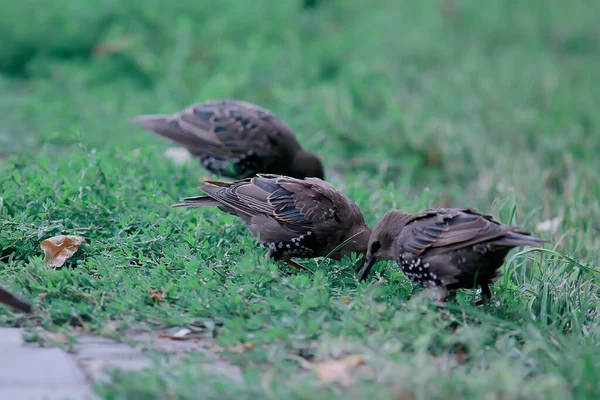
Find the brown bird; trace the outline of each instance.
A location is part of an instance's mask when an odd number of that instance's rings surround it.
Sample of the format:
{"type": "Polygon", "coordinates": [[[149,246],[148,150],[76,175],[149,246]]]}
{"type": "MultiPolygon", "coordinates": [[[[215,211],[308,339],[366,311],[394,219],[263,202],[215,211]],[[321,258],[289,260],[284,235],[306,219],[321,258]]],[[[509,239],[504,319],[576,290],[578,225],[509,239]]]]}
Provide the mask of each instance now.
{"type": "Polygon", "coordinates": [[[445,302],[448,295],[448,290],[481,286],[482,298],[491,298],[490,286],[497,277],[497,271],[503,263],[506,255],[512,248],[522,246],[537,246],[545,241],[520,230],[520,227],[503,225],[491,216],[481,214],[473,209],[441,208],[432,208],[423,212],[412,214],[394,210],[386,213],[374,229],[370,237],[364,265],[358,275],[359,280],[364,280],[377,260],[396,260],[406,277],[414,283],[437,290],[437,302],[445,302]]]}
{"type": "Polygon", "coordinates": [[[271,173],[289,176],[301,179],[307,177],[324,178],[323,166],[319,158],[314,154],[303,149],[289,126],[270,111],[249,103],[234,99],[225,99],[205,102],[190,106],[181,112],[170,115],[145,115],[134,117],[131,121],[150,131],[165,137],[186,148],[190,153],[198,158],[202,167],[218,175],[238,179],[250,177],[260,173],[271,173]]]}
{"type": "Polygon", "coordinates": [[[365,223],[363,216],[358,206],[345,195],[330,184],[317,178],[306,178],[302,180],[290,177],[267,174],[259,174],[253,178],[232,182],[206,181],[206,186],[199,187],[207,196],[185,198],[182,203],[172,207],[180,207],[216,206],[228,213],[240,217],[253,236],[258,237],[262,247],[269,249],[267,256],[276,261],[281,260],[298,269],[307,269],[290,260],[291,257],[310,258],[326,256],[337,261],[354,252],[361,254],[365,253],[371,230],[365,223]]]}
{"type": "Polygon", "coordinates": [[[18,297],[0,286],[0,302],[10,306],[26,313],[30,313],[32,311],[32,307],[30,303],[18,297]]]}

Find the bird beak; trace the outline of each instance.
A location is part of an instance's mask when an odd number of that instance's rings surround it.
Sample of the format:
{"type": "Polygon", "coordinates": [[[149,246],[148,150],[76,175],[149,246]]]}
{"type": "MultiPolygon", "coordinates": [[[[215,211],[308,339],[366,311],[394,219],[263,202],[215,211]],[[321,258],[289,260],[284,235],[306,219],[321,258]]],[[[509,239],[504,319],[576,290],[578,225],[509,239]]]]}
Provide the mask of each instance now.
{"type": "Polygon", "coordinates": [[[377,260],[372,255],[368,255],[366,258],[362,268],[358,274],[358,278],[360,282],[361,281],[365,280],[367,275],[369,275],[370,272],[377,260]]]}

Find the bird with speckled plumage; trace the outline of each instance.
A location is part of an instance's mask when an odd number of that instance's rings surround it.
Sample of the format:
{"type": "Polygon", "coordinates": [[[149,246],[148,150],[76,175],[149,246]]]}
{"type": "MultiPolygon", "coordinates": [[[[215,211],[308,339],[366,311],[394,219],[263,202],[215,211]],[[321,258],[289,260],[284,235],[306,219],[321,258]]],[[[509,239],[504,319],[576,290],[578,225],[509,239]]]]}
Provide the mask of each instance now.
{"type": "Polygon", "coordinates": [[[510,249],[521,246],[538,246],[545,241],[522,231],[519,227],[502,224],[489,215],[480,214],[475,209],[445,208],[432,208],[416,214],[411,214],[396,210],[387,212],[373,230],[370,237],[364,264],[358,275],[359,280],[365,280],[373,266],[379,260],[395,260],[408,280],[427,288],[433,288],[437,294],[437,302],[445,303],[449,290],[481,286],[482,299],[491,299],[490,285],[497,279],[498,271],[510,249]]]}
{"type": "Polygon", "coordinates": [[[0,302],[26,313],[30,313],[32,310],[31,304],[27,301],[18,297],[14,294],[4,288],[0,287],[0,302]]]}
{"type": "Polygon", "coordinates": [[[302,148],[291,128],[283,121],[270,111],[250,103],[234,99],[208,101],[192,105],[180,112],[169,115],[143,115],[132,118],[132,122],[138,124],[144,129],[164,137],[184,147],[197,158],[202,167],[217,175],[237,179],[247,178],[260,173],[268,173],[284,175],[301,179],[307,177],[324,178],[323,166],[319,158],[314,154],[302,148]]]}
{"type": "Polygon", "coordinates": [[[233,182],[205,181],[206,185],[199,188],[206,194],[202,196],[187,198],[172,207],[186,207],[217,206],[223,211],[239,217],[254,237],[259,237],[262,247],[269,249],[267,256],[275,261],[282,261],[298,269],[306,269],[291,260],[292,257],[305,258],[326,257],[337,260],[354,253],[365,254],[371,230],[365,223],[359,207],[344,194],[329,183],[317,178],[296,179],[291,177],[268,174],[259,174],[255,177],[233,182]]]}

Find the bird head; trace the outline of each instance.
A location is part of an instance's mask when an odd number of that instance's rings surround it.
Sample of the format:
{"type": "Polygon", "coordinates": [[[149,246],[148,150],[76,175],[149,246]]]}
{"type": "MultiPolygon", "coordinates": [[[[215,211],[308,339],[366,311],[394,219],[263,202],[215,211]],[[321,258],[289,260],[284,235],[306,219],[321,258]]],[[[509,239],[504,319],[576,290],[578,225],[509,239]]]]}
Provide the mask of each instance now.
{"type": "Polygon", "coordinates": [[[370,236],[371,230],[366,224],[362,225],[357,225],[348,231],[346,238],[341,247],[329,258],[340,260],[345,256],[350,257],[352,253],[356,253],[359,255],[363,255],[366,253],[368,241],[370,236]]]}
{"type": "Polygon", "coordinates": [[[364,280],[372,268],[378,261],[385,260],[392,260],[394,257],[393,253],[394,241],[404,227],[410,216],[412,215],[398,210],[393,210],[386,213],[382,219],[378,223],[371,233],[368,242],[365,260],[363,266],[358,275],[358,280],[364,280]]]}
{"type": "Polygon", "coordinates": [[[306,177],[315,177],[320,179],[324,179],[324,171],[323,166],[319,158],[314,154],[305,150],[300,150],[295,155],[292,161],[289,174],[288,175],[295,178],[302,179],[306,177]]]}

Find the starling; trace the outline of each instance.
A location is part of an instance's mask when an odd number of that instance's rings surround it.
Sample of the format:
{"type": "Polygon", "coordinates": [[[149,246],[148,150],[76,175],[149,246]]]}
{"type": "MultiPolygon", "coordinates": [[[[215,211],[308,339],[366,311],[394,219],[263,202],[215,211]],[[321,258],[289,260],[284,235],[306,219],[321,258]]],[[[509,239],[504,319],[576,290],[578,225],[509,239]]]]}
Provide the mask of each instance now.
{"type": "Polygon", "coordinates": [[[259,237],[262,247],[269,249],[267,256],[275,261],[282,261],[298,269],[306,269],[290,260],[293,257],[303,258],[326,257],[337,260],[354,252],[361,254],[365,253],[371,230],[365,223],[363,216],[358,206],[345,195],[327,182],[317,178],[300,179],[269,174],[259,174],[255,177],[233,182],[205,181],[206,185],[199,188],[207,195],[183,199],[183,203],[174,205],[173,207],[217,206],[223,211],[241,218],[254,237],[259,237]]]}
{"type": "Polygon", "coordinates": [[[365,262],[357,278],[364,280],[377,260],[395,259],[408,279],[427,288],[435,288],[438,302],[445,302],[450,290],[480,286],[482,291],[482,298],[491,298],[490,286],[497,277],[497,270],[501,267],[508,252],[513,248],[521,246],[537,246],[545,241],[520,230],[520,227],[503,225],[491,216],[481,214],[473,209],[443,208],[432,208],[423,212],[411,214],[396,210],[388,212],[374,228],[369,241],[365,262]]]}
{"type": "Polygon", "coordinates": [[[324,178],[323,166],[319,158],[314,154],[303,149],[289,126],[270,111],[249,103],[234,99],[224,99],[204,102],[190,106],[181,112],[170,115],[145,115],[134,117],[131,121],[150,131],[165,137],[184,147],[199,160],[201,166],[215,174],[235,179],[242,179],[254,176],[258,173],[271,173],[294,177],[299,179],[310,177],[324,178]]]}
{"type": "Polygon", "coordinates": [[[26,313],[30,313],[32,311],[32,307],[30,303],[18,297],[0,286],[0,302],[10,306],[26,313]]]}

